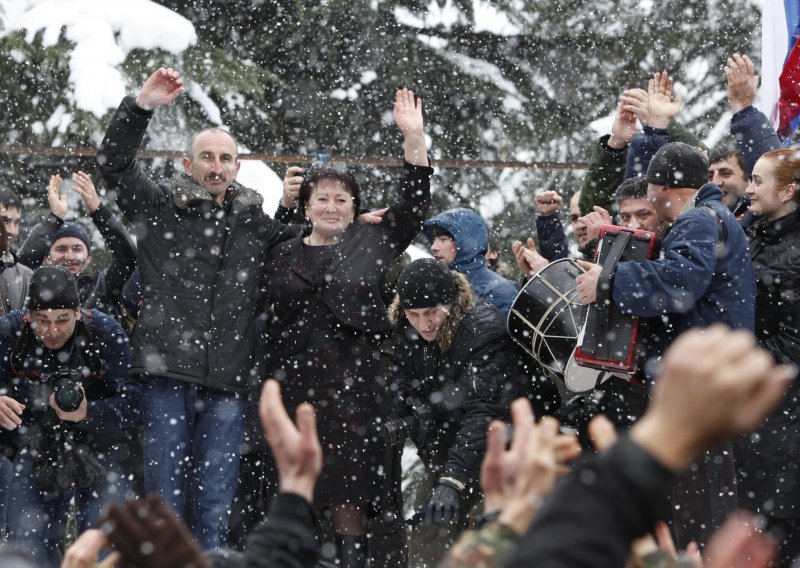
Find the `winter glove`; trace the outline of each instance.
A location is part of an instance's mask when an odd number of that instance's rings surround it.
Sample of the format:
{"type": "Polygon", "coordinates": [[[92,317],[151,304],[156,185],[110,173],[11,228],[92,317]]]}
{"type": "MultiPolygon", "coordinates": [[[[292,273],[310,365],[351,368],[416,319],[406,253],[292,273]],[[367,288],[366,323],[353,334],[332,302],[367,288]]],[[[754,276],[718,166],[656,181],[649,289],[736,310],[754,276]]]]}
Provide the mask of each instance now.
{"type": "Polygon", "coordinates": [[[440,479],[434,488],[425,510],[425,524],[458,523],[462,513],[462,506],[463,498],[462,491],[452,482],[445,479],[440,479]]]}

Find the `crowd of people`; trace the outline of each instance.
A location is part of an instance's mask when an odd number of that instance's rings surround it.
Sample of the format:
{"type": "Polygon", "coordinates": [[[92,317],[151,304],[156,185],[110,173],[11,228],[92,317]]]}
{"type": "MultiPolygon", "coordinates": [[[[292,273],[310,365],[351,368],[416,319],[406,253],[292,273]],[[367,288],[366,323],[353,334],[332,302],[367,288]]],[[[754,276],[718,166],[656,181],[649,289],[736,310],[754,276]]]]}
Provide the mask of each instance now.
{"type": "Polygon", "coordinates": [[[594,144],[583,187],[569,196],[569,232],[560,218],[567,191],[536,192],[536,233],[511,245],[521,281],[496,273],[499,245],[478,212],[468,208],[431,212],[431,177],[421,101],[407,88],[395,92],[393,119],[403,139],[403,173],[392,205],[370,212],[354,173],[326,166],[288,168],[280,205],[272,218],[263,212],[261,195],[235,181],[240,165],[236,140],[225,129],[209,128],[191,138],[181,171],[168,180],[153,180],[136,156],[156,110],[173,103],[185,89],[179,71],[162,67],[117,108],[97,154],[98,171],[125,219],[112,213],[85,172],[73,174],[71,185],[112,256],[107,269],[94,268],[90,233],[71,216],[60,176],[52,176],[47,193],[50,213],[17,248],[22,204],[9,189],[0,190],[0,526],[9,543],[0,556],[39,566],[338,566],[345,568],[420,566],[763,566],[790,566],[800,554],[800,473],[794,450],[800,443],[797,388],[791,381],[800,353],[798,332],[800,153],[782,146],[766,117],[751,105],[759,82],[748,56],[732,55],[725,70],[731,111],[731,139],[710,150],[676,120],[682,105],[666,72],[656,73],[646,87],[623,90],[611,131],[594,144]],[[605,304],[641,323],[637,372],[613,375],[587,392],[575,393],[523,349],[506,327],[521,288],[576,250],[574,295],[582,305],[605,304]],[[659,252],[652,258],[605,266],[596,259],[613,226],[656,234],[659,252]],[[404,516],[401,457],[406,444],[413,444],[424,468],[409,517],[404,516]],[[428,241],[432,258],[411,261],[403,251],[419,236],[428,241]],[[77,534],[70,548],[69,517],[77,534]]]}

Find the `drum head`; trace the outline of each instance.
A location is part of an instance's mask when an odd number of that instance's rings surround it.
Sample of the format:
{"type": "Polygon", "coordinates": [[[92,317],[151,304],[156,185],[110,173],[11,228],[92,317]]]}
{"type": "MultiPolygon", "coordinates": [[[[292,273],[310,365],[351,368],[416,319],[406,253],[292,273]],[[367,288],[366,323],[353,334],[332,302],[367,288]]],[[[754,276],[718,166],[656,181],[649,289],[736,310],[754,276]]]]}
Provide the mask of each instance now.
{"type": "Polygon", "coordinates": [[[507,321],[508,331],[513,340],[538,362],[545,371],[562,379],[567,363],[577,344],[577,339],[586,317],[586,307],[581,305],[575,288],[575,278],[584,271],[573,259],[561,259],[550,264],[534,275],[521,290],[511,307],[507,321]]]}
{"type": "Polygon", "coordinates": [[[612,376],[606,371],[580,366],[576,361],[573,353],[569,358],[564,373],[564,383],[567,389],[572,392],[578,394],[586,393],[593,390],[602,383],[612,376]]]}

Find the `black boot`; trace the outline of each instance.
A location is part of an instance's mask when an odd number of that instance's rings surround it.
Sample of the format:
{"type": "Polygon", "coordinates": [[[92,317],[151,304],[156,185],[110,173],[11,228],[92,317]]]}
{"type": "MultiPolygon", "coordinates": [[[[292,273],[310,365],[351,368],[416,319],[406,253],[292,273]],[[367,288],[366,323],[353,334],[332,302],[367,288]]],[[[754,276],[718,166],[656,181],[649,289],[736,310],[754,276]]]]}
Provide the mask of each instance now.
{"type": "Polygon", "coordinates": [[[346,535],[336,534],[336,538],[338,550],[339,568],[369,568],[369,541],[367,535],[346,535]]]}

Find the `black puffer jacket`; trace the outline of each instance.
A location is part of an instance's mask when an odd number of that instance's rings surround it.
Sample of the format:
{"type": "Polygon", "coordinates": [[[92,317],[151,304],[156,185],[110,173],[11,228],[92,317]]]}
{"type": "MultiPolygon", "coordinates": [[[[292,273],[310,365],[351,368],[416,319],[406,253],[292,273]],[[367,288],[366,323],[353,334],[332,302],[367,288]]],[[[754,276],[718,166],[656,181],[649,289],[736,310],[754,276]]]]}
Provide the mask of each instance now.
{"type": "Polygon", "coordinates": [[[135,158],[152,114],[137,107],[132,97],[125,97],[113,118],[98,153],[98,164],[108,186],[118,192],[117,204],[135,227],[139,250],[139,265],[144,291],[140,315],[131,339],[133,353],[131,370],[134,375],[166,376],[232,392],[246,393],[249,382],[257,377],[254,349],[256,340],[255,317],[265,309],[260,282],[266,256],[272,246],[295,235],[297,230],[277,223],[262,211],[263,198],[256,192],[235,183],[229,188],[224,204],[220,205],[200,186],[185,174],[178,174],[170,181],[157,184],[147,176],[135,158]]]}
{"type": "MultiPolygon", "coordinates": [[[[463,275],[454,273],[459,289],[459,295],[435,342],[428,342],[421,338],[406,318],[397,297],[390,308],[390,318],[394,323],[394,357],[392,390],[398,400],[408,400],[409,395],[420,399],[431,407],[433,425],[424,437],[416,436],[415,442],[420,456],[426,465],[440,476],[456,478],[468,487],[477,487],[480,467],[486,447],[486,435],[489,422],[494,419],[507,420],[511,400],[516,396],[519,378],[517,351],[506,332],[504,318],[498,310],[481,299],[474,299],[469,283],[463,275]]],[[[404,402],[397,404],[402,414],[404,402]]]]}
{"type": "MultiPolygon", "coordinates": [[[[796,211],[777,220],[770,222],[763,218],[748,228],[754,273],[756,277],[756,337],[759,344],[770,352],[778,363],[800,364],[800,211],[796,211]]],[[[800,453],[800,381],[794,380],[779,405],[755,433],[737,442],[735,446],[735,457],[739,475],[739,496],[747,508],[780,518],[800,518],[800,464],[796,458],[800,453]]]]}

